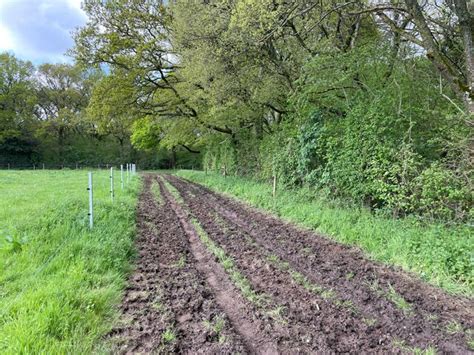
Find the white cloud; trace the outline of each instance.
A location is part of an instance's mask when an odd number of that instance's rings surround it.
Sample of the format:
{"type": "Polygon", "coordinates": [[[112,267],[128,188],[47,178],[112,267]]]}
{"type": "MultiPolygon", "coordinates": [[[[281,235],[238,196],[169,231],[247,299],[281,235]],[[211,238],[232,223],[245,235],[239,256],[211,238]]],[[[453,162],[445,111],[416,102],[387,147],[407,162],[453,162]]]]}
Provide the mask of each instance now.
{"type": "Polygon", "coordinates": [[[1,21],[0,22],[0,49],[5,50],[15,50],[15,42],[16,42],[13,34],[7,27],[3,25],[1,21]]]}
{"type": "Polygon", "coordinates": [[[37,64],[45,61],[54,62],[60,62],[71,61],[71,59],[63,54],[74,44],[70,34],[75,27],[83,25],[88,18],[81,8],[81,0],[0,0],[0,51],[10,51],[22,59],[30,60],[37,64]]]}
{"type": "Polygon", "coordinates": [[[82,11],[81,6],[82,0],[65,0],[70,6],[74,8],[78,11],[82,12],[84,15],[85,18],[86,16],[86,14],[82,11]]]}

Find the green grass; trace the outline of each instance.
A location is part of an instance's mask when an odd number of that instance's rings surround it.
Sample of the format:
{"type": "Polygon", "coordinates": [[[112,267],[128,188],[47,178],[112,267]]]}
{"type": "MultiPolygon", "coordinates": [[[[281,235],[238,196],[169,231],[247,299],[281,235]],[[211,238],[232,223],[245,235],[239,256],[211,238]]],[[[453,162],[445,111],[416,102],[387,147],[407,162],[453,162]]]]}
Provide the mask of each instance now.
{"type": "Polygon", "coordinates": [[[164,331],[162,335],[162,340],[165,344],[174,342],[176,339],[176,335],[175,331],[171,326],[164,331]]]}
{"type": "Polygon", "coordinates": [[[267,257],[267,261],[272,264],[277,268],[282,271],[288,272],[292,279],[298,284],[303,287],[307,290],[315,294],[320,295],[324,299],[335,299],[336,297],[335,292],[329,289],[326,289],[310,281],[302,274],[296,271],[291,269],[289,263],[282,260],[277,256],[272,254],[267,257]]]}
{"type": "Polygon", "coordinates": [[[216,315],[218,316],[215,316],[213,321],[207,320],[203,321],[204,326],[210,331],[214,333],[218,338],[219,343],[222,344],[225,342],[225,337],[222,333],[226,324],[225,319],[220,315],[216,315]]]}
{"type": "Polygon", "coordinates": [[[34,353],[56,354],[65,353],[88,353],[104,347],[100,338],[110,330],[118,315],[115,306],[119,303],[134,252],[133,241],[135,230],[135,209],[139,182],[136,178],[122,191],[116,183],[115,201],[112,206],[109,193],[109,171],[94,171],[95,225],[93,230],[89,231],[88,214],[87,171],[0,171],[0,292],[0,354],[34,353]]]}
{"type": "Polygon", "coordinates": [[[456,321],[450,321],[446,326],[446,330],[448,333],[449,334],[453,335],[458,333],[462,333],[464,331],[462,325],[456,321]]]}
{"type": "Polygon", "coordinates": [[[171,194],[176,201],[180,204],[184,204],[184,201],[178,190],[170,183],[165,179],[162,179],[163,182],[166,188],[171,194]]]}
{"type": "Polygon", "coordinates": [[[274,266],[282,271],[288,272],[293,281],[300,285],[308,291],[317,295],[324,299],[329,301],[333,303],[338,306],[351,310],[354,314],[360,312],[357,308],[351,301],[345,300],[340,299],[333,290],[325,288],[319,285],[312,282],[306,277],[302,274],[294,270],[292,270],[288,262],[285,262],[278,258],[278,256],[272,254],[267,257],[267,261],[274,265],[274,266]]]}
{"type": "Polygon", "coordinates": [[[224,250],[215,243],[207,234],[197,220],[193,218],[191,221],[199,236],[202,242],[211,252],[217,259],[227,273],[234,284],[242,293],[243,296],[250,302],[262,307],[268,302],[266,295],[256,293],[253,289],[248,279],[242,274],[240,272],[236,266],[232,258],[226,254],[224,250]]]}
{"type": "Polygon", "coordinates": [[[470,329],[469,328],[466,332],[467,341],[467,345],[469,349],[469,350],[474,351],[474,330],[470,329]]]}
{"type": "Polygon", "coordinates": [[[186,255],[183,253],[180,257],[179,259],[173,266],[180,269],[184,268],[186,265],[186,255]]]}
{"type": "Polygon", "coordinates": [[[163,198],[161,195],[159,184],[157,181],[153,181],[151,186],[151,190],[154,198],[157,204],[160,206],[163,204],[163,198]]]}
{"type": "Polygon", "coordinates": [[[395,350],[400,351],[404,354],[423,355],[436,355],[438,352],[434,346],[430,346],[425,349],[420,348],[416,347],[413,347],[406,345],[405,341],[400,339],[394,339],[392,342],[392,346],[393,346],[395,350]]]}
{"type": "Polygon", "coordinates": [[[458,226],[448,227],[440,223],[425,223],[414,218],[394,219],[375,215],[366,209],[343,207],[318,195],[317,191],[305,188],[287,190],[281,189],[277,192],[277,198],[273,201],[271,184],[240,177],[224,177],[214,173],[180,170],[176,174],[207,186],[214,190],[234,196],[255,206],[324,234],[342,243],[359,246],[373,259],[398,266],[416,273],[423,279],[452,293],[464,294],[472,297],[474,293],[474,234],[470,226],[458,226]]]}
{"type": "Polygon", "coordinates": [[[389,290],[387,295],[388,299],[392,302],[401,310],[406,314],[411,314],[413,310],[411,304],[409,303],[399,294],[396,291],[390,284],[389,286],[389,290]]]}

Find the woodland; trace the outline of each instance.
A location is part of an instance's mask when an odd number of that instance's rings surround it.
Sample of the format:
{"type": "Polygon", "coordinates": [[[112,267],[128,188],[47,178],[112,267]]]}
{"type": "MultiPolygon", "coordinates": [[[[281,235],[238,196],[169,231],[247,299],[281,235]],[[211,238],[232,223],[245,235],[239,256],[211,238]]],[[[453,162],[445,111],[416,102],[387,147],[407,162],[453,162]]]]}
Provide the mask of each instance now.
{"type": "Polygon", "coordinates": [[[394,0],[388,1],[280,0],[124,1],[85,0],[82,7],[88,16],[88,23],[74,32],[75,45],[69,52],[74,64],[44,64],[37,67],[8,53],[0,54],[0,164],[15,163],[79,164],[117,163],[134,160],[142,168],[197,168],[229,175],[247,176],[263,181],[278,180],[279,186],[291,187],[306,186],[331,199],[365,206],[377,212],[399,217],[409,214],[453,222],[472,220],[472,134],[474,107],[474,7],[467,0],[394,0]]]}

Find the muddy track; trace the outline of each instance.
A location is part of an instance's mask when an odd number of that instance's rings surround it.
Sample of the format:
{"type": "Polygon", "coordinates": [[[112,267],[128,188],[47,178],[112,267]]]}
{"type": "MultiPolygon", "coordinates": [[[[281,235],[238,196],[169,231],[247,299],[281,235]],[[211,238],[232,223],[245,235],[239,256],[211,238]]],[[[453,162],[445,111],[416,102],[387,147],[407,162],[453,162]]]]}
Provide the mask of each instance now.
{"type": "Polygon", "coordinates": [[[180,223],[167,201],[157,202],[151,191],[153,176],[144,176],[144,190],[140,197],[137,213],[138,234],[136,241],[138,252],[135,271],[131,275],[121,308],[123,316],[116,328],[111,332],[110,337],[114,345],[114,353],[168,353],[172,352],[187,353],[247,353],[248,349],[241,337],[233,328],[227,315],[219,306],[213,293],[197,268],[198,262],[192,253],[190,244],[180,223]]]}
{"type": "Polygon", "coordinates": [[[199,185],[168,175],[146,174],[137,212],[137,258],[121,307],[122,317],[109,336],[115,353],[195,353],[216,354],[251,353],[264,354],[315,353],[410,353],[423,351],[460,354],[471,353],[468,343],[472,346],[473,300],[450,296],[404,272],[369,260],[357,249],[345,246],[267,215],[232,199],[217,194],[199,185]]]}
{"type": "Polygon", "coordinates": [[[223,248],[228,255],[233,258],[238,268],[251,283],[255,290],[270,297],[273,305],[273,310],[280,310],[278,316],[287,329],[289,338],[297,339],[301,344],[305,344],[307,351],[317,349],[322,352],[350,352],[353,348],[362,351],[388,351],[392,349],[390,339],[377,327],[363,323],[367,319],[348,304],[336,302],[328,296],[324,297],[324,291],[315,293],[299,284],[293,280],[290,272],[286,268],[281,268],[283,261],[272,259],[274,255],[267,253],[250,238],[233,226],[201,206],[197,203],[190,202],[189,206],[192,213],[212,239],[223,248]]]}
{"type": "Polygon", "coordinates": [[[406,351],[429,348],[448,353],[469,353],[468,343],[473,325],[473,300],[450,296],[404,272],[367,260],[359,250],[341,245],[266,215],[233,200],[223,197],[197,185],[172,176],[165,177],[179,191],[191,214],[195,216],[210,236],[231,256],[255,289],[270,295],[275,302],[284,306],[288,324],[303,325],[305,330],[298,339],[314,350],[341,352],[357,349],[361,351],[406,351]],[[331,290],[331,297],[322,297],[324,290],[331,290]],[[301,275],[305,278],[305,285],[301,281],[301,275]]]}
{"type": "MultiPolygon", "coordinates": [[[[272,330],[266,319],[255,307],[244,300],[223,269],[215,260],[213,256],[202,243],[194,226],[192,225],[186,212],[175,200],[160,181],[160,186],[164,196],[169,205],[176,215],[190,242],[192,252],[197,261],[196,269],[202,273],[205,277],[207,282],[216,298],[219,305],[226,313],[234,327],[239,333],[246,345],[248,352],[261,353],[277,353],[281,349],[271,334],[272,330]]],[[[291,350],[287,347],[286,351],[291,350]]]]}

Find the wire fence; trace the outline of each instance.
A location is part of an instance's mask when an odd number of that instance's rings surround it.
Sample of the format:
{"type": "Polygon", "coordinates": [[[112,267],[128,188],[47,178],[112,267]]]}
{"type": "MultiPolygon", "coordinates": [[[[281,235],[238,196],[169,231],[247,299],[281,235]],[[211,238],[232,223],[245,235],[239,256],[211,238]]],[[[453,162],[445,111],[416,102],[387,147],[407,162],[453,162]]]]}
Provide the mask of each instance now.
{"type": "Polygon", "coordinates": [[[62,164],[54,163],[0,163],[0,170],[60,170],[64,169],[73,170],[96,169],[108,169],[111,167],[115,167],[120,166],[120,164],[114,163],[89,163],[85,162],[77,163],[60,163],[62,164]]]}
{"type": "MultiPolygon", "coordinates": [[[[26,276],[26,282],[30,283],[28,287],[24,287],[0,309],[0,318],[5,317],[10,311],[10,307],[22,297],[27,291],[31,290],[31,284],[36,281],[36,277],[56,258],[60,251],[64,250],[66,244],[73,240],[68,234],[64,234],[64,238],[61,242],[49,255],[46,260],[36,267],[35,270],[26,276]]],[[[129,183],[133,177],[137,175],[137,168],[135,163],[128,163],[126,164],[119,164],[118,170],[121,188],[123,191],[125,183],[129,183]]],[[[92,231],[94,224],[94,219],[93,172],[89,171],[85,179],[85,186],[87,180],[87,193],[89,198],[88,209],[89,227],[92,231]]],[[[114,203],[115,190],[114,185],[114,166],[110,163],[110,188],[111,202],[114,203]]],[[[100,170],[102,165],[103,165],[103,168],[109,168],[109,164],[98,164],[100,170]]],[[[18,166],[10,169],[21,170],[18,166]]],[[[22,170],[28,169],[28,166],[24,165],[22,170]]],[[[76,168],[79,169],[85,169],[89,167],[84,166],[83,168],[76,168]]],[[[49,169],[56,169],[58,167],[48,168],[49,169]]]]}

